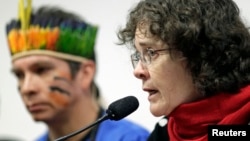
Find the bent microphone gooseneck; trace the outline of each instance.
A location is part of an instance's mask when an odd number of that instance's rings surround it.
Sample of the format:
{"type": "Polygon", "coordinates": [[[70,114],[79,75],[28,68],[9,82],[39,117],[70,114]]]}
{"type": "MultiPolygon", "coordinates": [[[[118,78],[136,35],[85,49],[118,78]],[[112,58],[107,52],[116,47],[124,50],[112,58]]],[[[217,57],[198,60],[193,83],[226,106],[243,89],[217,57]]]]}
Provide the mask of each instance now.
{"type": "Polygon", "coordinates": [[[106,114],[93,123],[88,126],[74,132],[65,136],[59,138],[53,141],[63,141],[84,131],[108,119],[117,121],[120,120],[125,117],[132,113],[139,107],[139,103],[136,97],[132,96],[128,96],[114,102],[109,105],[107,111],[106,109],[106,114]]]}

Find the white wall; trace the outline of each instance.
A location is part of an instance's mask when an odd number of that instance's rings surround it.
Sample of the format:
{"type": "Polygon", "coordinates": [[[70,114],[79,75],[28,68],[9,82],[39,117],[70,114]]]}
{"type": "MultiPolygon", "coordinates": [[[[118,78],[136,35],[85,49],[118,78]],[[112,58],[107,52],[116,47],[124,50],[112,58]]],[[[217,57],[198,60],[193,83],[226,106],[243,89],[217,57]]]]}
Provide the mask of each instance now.
{"type": "MultiPolygon", "coordinates": [[[[98,66],[98,70],[96,80],[105,99],[108,104],[118,99],[128,95],[133,95],[137,97],[140,103],[140,106],[137,111],[128,116],[128,118],[143,125],[150,130],[152,130],[155,123],[159,118],[153,117],[149,111],[149,104],[147,100],[147,94],[143,93],[141,89],[141,82],[135,78],[132,73],[132,67],[130,63],[129,54],[127,48],[115,45],[117,41],[116,32],[119,25],[124,25],[129,8],[136,2],[140,0],[33,0],[33,6],[37,7],[44,4],[58,5],[68,10],[71,10],[80,14],[88,21],[100,25],[98,40],[96,47],[98,66]]],[[[31,141],[45,130],[45,126],[41,123],[34,123],[24,107],[17,91],[15,78],[10,74],[10,58],[7,46],[6,38],[5,25],[12,18],[17,18],[17,4],[18,0],[0,0],[0,59],[0,136],[12,136],[21,138],[27,141],[31,141]]],[[[250,18],[249,2],[246,0],[236,0],[246,21],[250,18]]]]}

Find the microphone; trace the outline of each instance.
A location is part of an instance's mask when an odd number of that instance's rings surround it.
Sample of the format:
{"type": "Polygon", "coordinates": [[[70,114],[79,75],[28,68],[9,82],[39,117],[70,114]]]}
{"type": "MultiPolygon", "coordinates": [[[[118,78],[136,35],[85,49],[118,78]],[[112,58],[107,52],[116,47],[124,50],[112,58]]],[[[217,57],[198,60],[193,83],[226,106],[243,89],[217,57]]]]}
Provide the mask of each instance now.
{"type": "Polygon", "coordinates": [[[108,119],[112,120],[117,121],[127,116],[132,113],[139,107],[139,103],[136,97],[132,96],[128,96],[121,99],[117,100],[109,105],[106,111],[106,114],[93,123],[89,125],[88,126],[74,132],[65,136],[59,138],[54,141],[63,141],[84,131],[108,119]]]}

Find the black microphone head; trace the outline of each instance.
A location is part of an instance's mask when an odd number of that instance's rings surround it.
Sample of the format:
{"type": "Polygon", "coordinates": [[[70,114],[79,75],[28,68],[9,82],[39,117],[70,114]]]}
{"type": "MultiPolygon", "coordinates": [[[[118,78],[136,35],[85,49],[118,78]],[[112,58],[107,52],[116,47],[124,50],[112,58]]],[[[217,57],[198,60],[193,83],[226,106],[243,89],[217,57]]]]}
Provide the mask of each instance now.
{"type": "Polygon", "coordinates": [[[116,120],[116,121],[121,119],[127,116],[133,112],[139,107],[139,103],[136,97],[132,96],[127,96],[127,97],[120,99],[112,103],[111,103],[106,111],[107,115],[108,113],[108,118],[111,120],[116,120]]]}

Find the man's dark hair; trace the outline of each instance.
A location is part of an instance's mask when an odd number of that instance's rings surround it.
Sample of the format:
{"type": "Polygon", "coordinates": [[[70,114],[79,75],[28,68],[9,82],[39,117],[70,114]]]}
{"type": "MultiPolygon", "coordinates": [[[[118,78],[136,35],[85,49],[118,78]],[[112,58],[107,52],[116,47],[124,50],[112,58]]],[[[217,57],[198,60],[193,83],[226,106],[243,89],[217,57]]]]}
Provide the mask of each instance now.
{"type": "MultiPolygon", "coordinates": [[[[65,60],[67,63],[70,69],[71,75],[72,78],[74,79],[78,71],[79,71],[82,64],[79,62],[69,60],[65,60]]],[[[94,81],[91,85],[93,91],[94,89],[95,93],[95,96],[98,100],[100,96],[99,89],[94,81]]]]}

